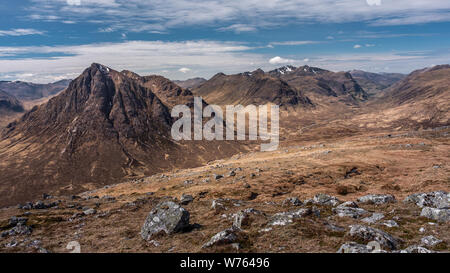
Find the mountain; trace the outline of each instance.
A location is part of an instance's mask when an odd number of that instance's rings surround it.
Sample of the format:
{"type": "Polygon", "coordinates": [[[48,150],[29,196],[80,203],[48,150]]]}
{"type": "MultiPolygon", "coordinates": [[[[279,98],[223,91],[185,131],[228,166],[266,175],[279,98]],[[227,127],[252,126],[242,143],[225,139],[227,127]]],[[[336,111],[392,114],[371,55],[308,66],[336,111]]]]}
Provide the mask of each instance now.
{"type": "Polygon", "coordinates": [[[410,74],[404,79],[398,82],[385,90],[383,95],[373,103],[378,106],[378,110],[382,109],[381,113],[394,123],[401,127],[426,128],[432,128],[450,125],[450,65],[440,65],[415,71],[410,74]]]}
{"type": "Polygon", "coordinates": [[[368,100],[368,95],[365,91],[348,72],[334,72],[314,67],[306,66],[297,67],[291,66],[286,66],[271,71],[266,74],[281,79],[293,87],[303,91],[308,96],[315,96],[317,95],[329,97],[336,97],[348,102],[356,103],[356,102],[368,100]]]}
{"type": "Polygon", "coordinates": [[[176,167],[197,166],[218,157],[235,154],[237,144],[206,142],[173,143],[170,132],[173,121],[169,111],[178,96],[182,102],[194,97],[190,93],[160,77],[142,77],[130,72],[118,72],[100,64],[93,64],[77,78],[71,82],[67,89],[43,105],[37,106],[23,115],[21,119],[8,125],[0,134],[0,156],[2,160],[2,171],[0,175],[0,205],[14,204],[35,198],[43,193],[71,194],[108,184],[117,183],[123,179],[152,174],[176,167]]]}
{"type": "Polygon", "coordinates": [[[20,100],[35,100],[40,99],[44,97],[48,97],[57,94],[66,88],[69,84],[71,80],[62,80],[53,83],[45,84],[37,84],[28,82],[16,81],[11,82],[9,81],[0,81],[0,89],[14,96],[20,100]]]}
{"type": "Polygon", "coordinates": [[[197,87],[207,81],[206,79],[197,77],[195,78],[194,78],[182,81],[180,80],[172,81],[181,87],[183,88],[192,89],[197,87]]]}
{"type": "Polygon", "coordinates": [[[11,112],[23,112],[24,110],[22,103],[13,96],[8,93],[4,91],[0,90],[0,115],[4,115],[11,112]]]}
{"type": "Polygon", "coordinates": [[[193,93],[202,97],[210,104],[225,105],[234,105],[239,104],[246,105],[253,104],[257,105],[269,103],[273,103],[282,106],[312,106],[311,100],[300,91],[292,87],[284,81],[280,79],[267,74],[260,69],[259,70],[232,75],[226,75],[222,73],[217,74],[207,81],[193,90],[193,93]]]}
{"type": "Polygon", "coordinates": [[[370,94],[376,94],[385,89],[391,86],[397,82],[405,78],[407,76],[399,73],[373,73],[360,70],[353,70],[349,72],[352,76],[362,88],[370,94]]]}

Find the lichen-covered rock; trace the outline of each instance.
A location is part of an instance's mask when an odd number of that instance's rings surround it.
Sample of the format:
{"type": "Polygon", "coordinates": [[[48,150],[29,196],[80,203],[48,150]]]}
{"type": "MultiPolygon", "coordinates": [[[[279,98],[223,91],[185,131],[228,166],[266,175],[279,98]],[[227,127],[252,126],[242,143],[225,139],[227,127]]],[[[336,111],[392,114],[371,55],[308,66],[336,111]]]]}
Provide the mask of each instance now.
{"type": "Polygon", "coordinates": [[[347,207],[339,207],[341,206],[338,207],[333,209],[333,213],[337,214],[337,216],[342,217],[349,217],[357,219],[369,213],[365,210],[361,208],[347,207]]]}
{"type": "Polygon", "coordinates": [[[418,206],[422,208],[425,207],[430,207],[442,209],[446,208],[450,208],[450,193],[448,193],[444,191],[435,191],[437,192],[423,193],[419,193],[408,196],[404,201],[407,202],[414,203],[418,206]]]}
{"type": "Polygon", "coordinates": [[[190,216],[189,212],[175,203],[170,201],[166,201],[159,204],[151,211],[147,217],[145,222],[141,230],[141,237],[145,240],[151,240],[152,236],[156,235],[161,233],[170,234],[181,232],[186,229],[189,225],[189,220],[190,216]]]}
{"type": "Polygon", "coordinates": [[[332,196],[325,194],[317,194],[312,200],[312,202],[319,205],[332,206],[336,206],[340,204],[341,203],[339,199],[333,196],[332,196]]]}
{"type": "Polygon", "coordinates": [[[316,208],[303,208],[296,211],[290,212],[286,212],[276,213],[276,214],[272,216],[272,221],[271,219],[270,225],[275,226],[284,226],[293,222],[293,219],[297,219],[303,217],[311,215],[319,216],[321,211],[316,208]]]}
{"type": "Polygon", "coordinates": [[[387,221],[383,221],[381,224],[386,226],[390,228],[398,227],[399,226],[397,222],[393,220],[385,220],[387,221]]]}
{"type": "Polygon", "coordinates": [[[248,212],[244,211],[240,211],[234,215],[233,220],[233,228],[240,229],[245,226],[248,226],[250,221],[250,217],[248,212]]]}
{"type": "Polygon", "coordinates": [[[238,232],[235,228],[231,228],[222,231],[213,236],[209,241],[202,246],[202,248],[206,248],[211,247],[217,245],[223,245],[235,243],[238,239],[238,235],[237,232],[238,232]]]}
{"type": "Polygon", "coordinates": [[[450,209],[442,209],[427,207],[425,207],[422,209],[421,216],[434,220],[435,220],[439,222],[449,222],[450,220],[450,209]]]}
{"type": "Polygon", "coordinates": [[[382,204],[391,203],[395,203],[396,201],[395,197],[393,195],[383,194],[371,194],[359,198],[356,200],[360,203],[373,204],[379,205],[382,204]]]}
{"type": "Polygon", "coordinates": [[[349,207],[354,208],[358,208],[358,206],[355,202],[351,201],[346,201],[348,202],[345,202],[341,204],[338,206],[336,207],[339,208],[345,208],[349,207]]]}
{"type": "Polygon", "coordinates": [[[379,243],[383,247],[385,247],[391,250],[397,250],[400,244],[400,241],[389,234],[381,230],[365,226],[359,225],[352,225],[349,232],[349,236],[366,242],[375,241],[379,243]]]}
{"type": "Polygon", "coordinates": [[[429,247],[433,247],[443,242],[443,241],[431,235],[429,236],[427,236],[421,239],[421,244],[424,246],[429,247]]]}

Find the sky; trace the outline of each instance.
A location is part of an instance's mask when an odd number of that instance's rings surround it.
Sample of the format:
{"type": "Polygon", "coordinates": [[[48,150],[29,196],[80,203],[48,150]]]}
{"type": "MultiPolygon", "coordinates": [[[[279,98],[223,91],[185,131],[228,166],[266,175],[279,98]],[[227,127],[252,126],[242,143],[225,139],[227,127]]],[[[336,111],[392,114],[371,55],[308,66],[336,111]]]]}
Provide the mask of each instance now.
{"type": "Polygon", "coordinates": [[[393,72],[408,73],[414,70],[434,65],[450,63],[450,0],[218,0],[0,0],[0,80],[16,80],[46,83],[68,78],[75,78],[93,62],[100,63],[117,70],[127,69],[143,75],[156,74],[173,79],[186,79],[194,77],[210,77],[219,72],[230,74],[251,71],[261,68],[266,71],[289,64],[297,66],[306,65],[337,71],[360,69],[373,72],[393,72]]]}

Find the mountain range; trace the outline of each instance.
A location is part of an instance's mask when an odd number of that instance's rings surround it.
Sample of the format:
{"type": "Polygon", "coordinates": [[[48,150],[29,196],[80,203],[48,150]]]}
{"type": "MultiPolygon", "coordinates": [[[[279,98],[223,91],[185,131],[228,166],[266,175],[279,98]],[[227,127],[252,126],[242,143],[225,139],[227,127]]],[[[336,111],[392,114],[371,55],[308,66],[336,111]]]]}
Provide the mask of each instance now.
{"type": "MultiPolygon", "coordinates": [[[[73,194],[126,180],[158,173],[165,170],[198,166],[208,162],[253,149],[249,143],[196,141],[174,142],[169,135],[174,120],[170,114],[173,107],[179,104],[192,105],[194,96],[201,96],[206,104],[226,105],[231,104],[264,104],[271,103],[281,105],[282,113],[290,122],[282,128],[282,139],[300,138],[298,131],[316,117],[323,121],[323,131],[341,116],[355,128],[365,128],[377,121],[377,128],[395,128],[399,123],[411,128],[449,125],[449,100],[448,80],[450,75],[450,66],[439,66],[417,71],[398,81],[388,80],[384,77],[370,77],[380,86],[387,86],[378,97],[372,99],[359,82],[362,73],[348,72],[335,72],[308,66],[299,67],[287,66],[268,72],[261,70],[230,75],[219,73],[208,80],[185,88],[161,76],[141,76],[130,71],[119,72],[103,65],[94,63],[59,93],[44,104],[35,106],[21,117],[4,128],[0,135],[0,152],[2,171],[0,175],[0,206],[11,205],[36,198],[44,193],[73,194]],[[293,112],[300,112],[302,116],[296,116],[293,112]]],[[[20,102],[2,91],[2,101],[6,101],[10,108],[19,107],[20,102]]],[[[41,97],[44,93],[30,93],[15,90],[14,94],[34,94],[41,97]]],[[[346,135],[355,131],[347,130],[346,135]]],[[[320,134],[312,137],[320,138],[320,134]]]]}

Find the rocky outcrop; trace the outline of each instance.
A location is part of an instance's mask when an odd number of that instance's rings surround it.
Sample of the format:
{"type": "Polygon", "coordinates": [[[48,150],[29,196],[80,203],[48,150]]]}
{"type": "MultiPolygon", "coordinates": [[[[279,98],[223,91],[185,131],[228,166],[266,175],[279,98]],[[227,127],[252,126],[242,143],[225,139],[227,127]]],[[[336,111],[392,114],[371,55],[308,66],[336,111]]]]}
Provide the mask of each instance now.
{"type": "Polygon", "coordinates": [[[422,208],[426,206],[427,207],[440,208],[438,209],[450,208],[450,193],[443,191],[435,191],[437,192],[423,193],[419,193],[411,195],[410,195],[403,201],[413,203],[422,208]]]}
{"type": "Polygon", "coordinates": [[[450,209],[441,209],[428,207],[424,207],[422,210],[420,215],[427,218],[440,222],[449,222],[450,220],[450,209]]]}
{"type": "Polygon", "coordinates": [[[395,197],[393,195],[385,194],[371,194],[359,198],[356,200],[360,203],[372,204],[379,205],[389,203],[395,203],[396,201],[395,197]]]}

